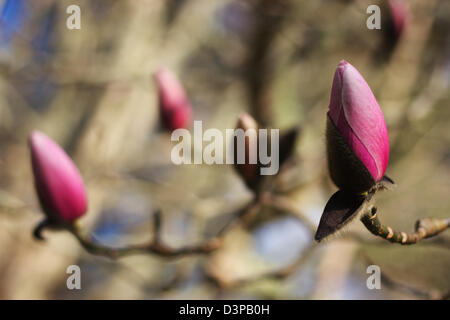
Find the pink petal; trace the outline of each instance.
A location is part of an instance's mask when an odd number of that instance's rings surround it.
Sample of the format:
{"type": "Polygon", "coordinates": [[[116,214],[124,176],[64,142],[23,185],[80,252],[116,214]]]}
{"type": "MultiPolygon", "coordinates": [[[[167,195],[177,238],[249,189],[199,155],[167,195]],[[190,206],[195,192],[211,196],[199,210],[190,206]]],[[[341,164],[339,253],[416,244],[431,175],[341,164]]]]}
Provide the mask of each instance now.
{"type": "Polygon", "coordinates": [[[340,132],[351,148],[373,176],[375,181],[379,181],[383,176],[386,170],[389,156],[389,142],[386,124],[381,110],[370,88],[362,76],[352,65],[345,61],[341,61],[335,73],[330,102],[330,116],[340,132]]]}
{"type": "Polygon", "coordinates": [[[159,102],[161,117],[164,125],[170,130],[174,130],[178,128],[189,128],[191,121],[192,111],[190,103],[183,87],[174,73],[165,67],[156,72],[155,77],[158,88],[159,102]]]}
{"type": "Polygon", "coordinates": [[[44,134],[38,131],[34,131],[30,134],[29,143],[31,151],[32,167],[35,183],[36,190],[43,209],[50,218],[57,219],[69,222],[78,218],[86,212],[87,208],[87,200],[83,181],[78,170],[70,158],[60,146],[44,134]]]}

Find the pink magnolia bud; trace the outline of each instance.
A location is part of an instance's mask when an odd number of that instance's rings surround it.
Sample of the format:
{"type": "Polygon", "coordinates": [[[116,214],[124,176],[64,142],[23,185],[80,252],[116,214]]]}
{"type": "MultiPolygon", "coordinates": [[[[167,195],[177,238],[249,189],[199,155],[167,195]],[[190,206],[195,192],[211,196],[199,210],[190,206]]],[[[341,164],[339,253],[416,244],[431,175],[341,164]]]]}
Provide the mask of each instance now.
{"type": "Polygon", "coordinates": [[[370,88],[362,76],[352,65],[345,61],[340,61],[335,73],[332,87],[329,110],[329,120],[327,126],[327,145],[328,161],[331,177],[335,183],[340,189],[358,193],[368,191],[374,184],[382,179],[387,167],[389,155],[389,144],[387,128],[382,112],[370,88]]]}
{"type": "Polygon", "coordinates": [[[44,134],[38,131],[33,131],[29,137],[29,144],[31,151],[32,169],[34,176],[35,186],[40,202],[42,209],[46,214],[50,221],[56,223],[69,223],[82,216],[87,211],[87,200],[83,181],[78,170],[70,158],[60,146],[44,134]]]}
{"type": "Polygon", "coordinates": [[[158,88],[159,104],[161,120],[164,126],[171,131],[181,128],[189,128],[191,124],[192,112],[191,106],[187,97],[185,90],[174,73],[166,68],[162,68],[155,73],[155,77],[158,88]]]}

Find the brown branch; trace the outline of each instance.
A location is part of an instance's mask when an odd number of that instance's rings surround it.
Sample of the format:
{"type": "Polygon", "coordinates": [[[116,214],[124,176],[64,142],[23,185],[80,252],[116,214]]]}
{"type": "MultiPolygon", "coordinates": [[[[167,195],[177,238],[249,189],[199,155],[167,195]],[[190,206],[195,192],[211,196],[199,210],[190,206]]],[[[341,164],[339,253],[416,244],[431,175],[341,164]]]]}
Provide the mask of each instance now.
{"type": "Polygon", "coordinates": [[[107,257],[113,259],[121,258],[125,256],[141,254],[155,254],[167,258],[173,258],[188,255],[207,254],[217,249],[222,246],[223,240],[229,230],[238,224],[245,221],[249,218],[253,217],[259,210],[260,206],[259,201],[255,200],[234,214],[230,221],[217,233],[217,235],[200,243],[192,245],[188,245],[177,248],[170,247],[163,243],[161,239],[161,212],[157,211],[153,216],[153,237],[151,241],[147,243],[116,248],[103,245],[84,236],[79,228],[72,226],[67,229],[73,234],[86,251],[92,254],[107,257]]]}
{"type": "Polygon", "coordinates": [[[254,0],[255,24],[255,28],[252,36],[249,40],[249,51],[247,59],[245,61],[244,75],[249,96],[250,108],[252,116],[264,127],[270,125],[272,114],[271,88],[273,73],[273,57],[271,57],[271,48],[281,30],[282,25],[290,9],[289,0],[254,0]]]}
{"type": "Polygon", "coordinates": [[[279,195],[275,195],[271,193],[264,193],[261,198],[261,202],[266,206],[276,210],[282,211],[288,213],[299,220],[301,222],[312,232],[314,232],[316,228],[316,225],[314,225],[304,212],[302,212],[294,202],[288,197],[279,195]]]}
{"type": "Polygon", "coordinates": [[[177,248],[172,248],[159,241],[152,241],[146,244],[138,245],[133,245],[125,247],[115,248],[106,246],[85,238],[75,229],[70,230],[85,250],[92,254],[107,257],[113,259],[120,258],[126,256],[140,254],[155,254],[163,257],[170,258],[178,257],[183,255],[204,254],[208,253],[219,247],[220,241],[214,238],[199,244],[177,248]]]}
{"type": "MultiPolygon", "coordinates": [[[[381,276],[381,281],[383,285],[391,289],[399,292],[403,292],[418,297],[431,300],[443,300],[448,299],[447,297],[449,293],[443,293],[436,289],[425,290],[397,280],[389,275],[380,268],[381,276]]],[[[362,251],[361,250],[360,255],[365,262],[369,265],[379,265],[372,260],[366,252],[362,251]]]]}
{"type": "Polygon", "coordinates": [[[300,267],[304,265],[309,259],[318,247],[317,243],[313,242],[311,245],[304,249],[300,257],[290,264],[279,269],[274,270],[264,273],[258,277],[252,278],[254,279],[249,279],[246,283],[257,280],[262,279],[283,279],[289,276],[295,272],[300,267]]]}
{"type": "Polygon", "coordinates": [[[361,216],[361,220],[367,229],[373,234],[393,243],[397,243],[403,245],[415,244],[423,239],[433,237],[444,231],[450,227],[450,218],[439,219],[437,218],[427,218],[418,220],[415,225],[415,231],[410,233],[395,230],[388,226],[381,224],[377,216],[375,207],[373,207],[361,216]]]}
{"type": "Polygon", "coordinates": [[[205,270],[206,275],[209,281],[220,289],[227,289],[245,286],[256,282],[270,279],[277,280],[283,280],[291,275],[302,266],[306,263],[318,247],[318,243],[310,243],[312,244],[305,248],[300,256],[293,262],[283,267],[268,271],[258,274],[244,278],[239,279],[232,281],[226,280],[218,275],[211,272],[205,270]]]}
{"type": "Polygon", "coordinates": [[[261,197],[258,197],[243,208],[234,213],[233,216],[221,230],[217,233],[216,238],[223,238],[228,231],[236,227],[241,224],[246,224],[253,219],[260,210],[262,205],[261,197]]]}

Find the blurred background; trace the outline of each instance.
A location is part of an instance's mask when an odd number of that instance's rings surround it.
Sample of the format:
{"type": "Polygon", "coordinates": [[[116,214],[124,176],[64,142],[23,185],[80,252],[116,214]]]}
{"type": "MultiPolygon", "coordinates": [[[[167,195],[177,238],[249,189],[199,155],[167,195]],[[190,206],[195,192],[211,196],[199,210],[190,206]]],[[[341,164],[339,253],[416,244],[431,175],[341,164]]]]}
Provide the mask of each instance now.
{"type": "Polygon", "coordinates": [[[312,238],[326,202],[336,188],[328,177],[325,153],[325,122],[334,70],[342,58],[353,64],[369,83],[383,111],[389,130],[391,155],[387,173],[399,185],[395,190],[377,195],[378,216],[383,223],[404,231],[412,231],[417,218],[450,216],[450,2],[445,0],[405,1],[389,6],[387,1],[207,0],[39,0],[2,0],[1,4],[0,43],[0,299],[422,299],[445,299],[450,297],[450,231],[410,247],[396,246],[371,235],[357,219],[343,233],[315,246],[312,238]],[[31,130],[39,129],[63,146],[79,167],[88,189],[89,211],[80,223],[101,244],[115,247],[148,241],[151,235],[152,211],[162,209],[162,240],[173,248],[196,243],[214,235],[233,213],[251,200],[252,195],[231,165],[172,165],[170,134],[160,129],[156,86],[151,75],[163,65],[177,72],[189,95],[195,120],[202,120],[204,128],[234,128],[239,114],[246,110],[264,126],[285,130],[297,126],[301,132],[295,144],[295,157],[274,181],[274,193],[283,208],[263,207],[249,225],[235,227],[224,236],[224,246],[210,254],[167,259],[154,255],[129,256],[115,261],[87,253],[70,233],[45,231],[45,243],[32,239],[32,229],[43,217],[34,191],[27,137],[31,130]],[[373,263],[382,268],[382,290],[368,290],[366,268],[373,263]],[[368,30],[366,8],[371,4],[381,5],[382,30],[368,30]],[[68,290],[66,268],[73,264],[80,265],[82,290],[68,290]],[[66,7],[76,3],[81,9],[81,30],[68,30],[66,7]]]}

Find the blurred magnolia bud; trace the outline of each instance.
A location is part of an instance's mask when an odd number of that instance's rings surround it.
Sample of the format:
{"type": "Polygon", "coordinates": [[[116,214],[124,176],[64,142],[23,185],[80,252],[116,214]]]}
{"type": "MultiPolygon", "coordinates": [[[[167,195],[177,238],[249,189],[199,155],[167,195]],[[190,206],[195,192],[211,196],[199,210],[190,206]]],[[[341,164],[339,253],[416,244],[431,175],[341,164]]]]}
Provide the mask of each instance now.
{"type": "Polygon", "coordinates": [[[183,87],[174,73],[166,68],[162,68],[155,73],[155,78],[158,88],[159,108],[161,120],[165,128],[171,131],[181,128],[189,128],[191,124],[192,112],[191,106],[183,87]]]}
{"type": "Polygon", "coordinates": [[[409,9],[407,3],[403,0],[388,0],[388,10],[389,14],[388,17],[389,19],[388,24],[388,28],[390,28],[389,32],[392,32],[391,36],[397,39],[401,36],[405,29],[408,16],[409,16],[409,9]]]}
{"type": "Polygon", "coordinates": [[[244,150],[238,150],[241,145],[235,135],[234,139],[234,166],[248,187],[253,190],[257,189],[260,179],[260,165],[258,159],[258,125],[255,119],[245,112],[239,116],[236,128],[244,131],[245,135],[245,146],[244,150]],[[239,163],[238,153],[245,154],[245,159],[244,163],[239,163]]]}
{"type": "Polygon", "coordinates": [[[42,208],[48,219],[48,224],[59,225],[69,224],[84,214],[87,209],[87,199],[83,181],[78,170],[70,158],[60,146],[44,134],[38,131],[33,131],[29,137],[29,144],[31,151],[32,170],[33,172],[36,191],[42,208]]]}
{"type": "Polygon", "coordinates": [[[383,64],[389,61],[395,51],[395,49],[400,39],[405,32],[408,22],[408,18],[410,14],[408,4],[403,0],[390,0],[382,3],[382,23],[381,32],[382,38],[379,44],[373,52],[373,62],[377,65],[383,64]]]}
{"type": "Polygon", "coordinates": [[[327,125],[327,153],[329,170],[332,180],[340,189],[354,193],[363,193],[367,191],[383,178],[387,167],[389,155],[389,144],[387,128],[382,112],[370,88],[362,76],[352,65],[345,61],[341,61],[336,70],[334,77],[331,93],[327,125]]]}
{"type": "Polygon", "coordinates": [[[381,6],[382,14],[382,23],[380,35],[382,36],[379,43],[375,48],[372,54],[372,62],[378,67],[388,62],[391,58],[395,51],[395,50],[407,27],[410,14],[409,7],[406,0],[391,0],[387,1],[383,1],[381,6]]]}

